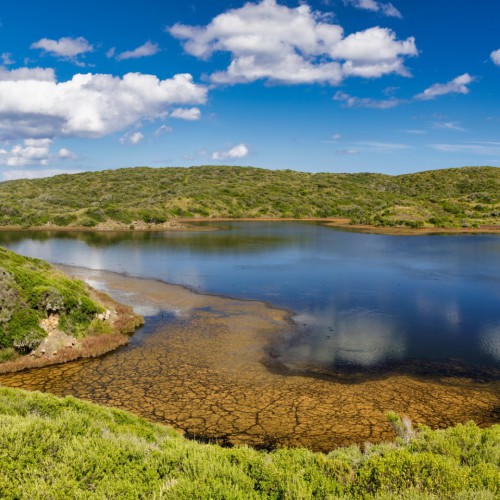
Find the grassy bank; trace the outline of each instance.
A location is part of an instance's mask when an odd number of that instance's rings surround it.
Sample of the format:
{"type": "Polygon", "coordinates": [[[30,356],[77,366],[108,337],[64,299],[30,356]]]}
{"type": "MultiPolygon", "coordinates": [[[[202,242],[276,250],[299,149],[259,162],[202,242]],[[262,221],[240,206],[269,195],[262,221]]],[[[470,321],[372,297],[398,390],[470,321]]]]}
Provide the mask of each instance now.
{"type": "Polygon", "coordinates": [[[472,423],[438,431],[424,428],[414,436],[401,421],[394,419],[401,436],[395,443],[367,446],[363,452],[356,447],[338,449],[328,454],[314,453],[304,449],[285,449],[268,452],[244,448],[225,448],[188,441],[169,428],[147,422],[122,411],[104,408],[69,397],[62,399],[50,395],[0,388],[0,497],[12,499],[120,498],[221,499],[281,498],[286,499],[327,498],[432,498],[493,499],[499,494],[500,425],[482,430],[472,423]]]}
{"type": "Polygon", "coordinates": [[[71,279],[45,261],[21,256],[0,246],[0,371],[38,366],[102,353],[126,342],[127,338],[122,334],[133,332],[141,320],[131,309],[116,303],[104,294],[92,290],[82,281],[71,279]]]}
{"type": "Polygon", "coordinates": [[[0,183],[0,226],[32,227],[50,225],[64,227],[142,228],[160,225],[178,217],[281,218],[310,218],[345,217],[355,224],[368,224],[380,227],[461,227],[496,226],[500,224],[500,169],[492,167],[472,167],[431,171],[397,176],[363,173],[355,174],[305,173],[288,170],[276,171],[247,167],[204,166],[187,168],[151,168],[143,167],[57,176],[45,179],[11,181],[0,183]]]}

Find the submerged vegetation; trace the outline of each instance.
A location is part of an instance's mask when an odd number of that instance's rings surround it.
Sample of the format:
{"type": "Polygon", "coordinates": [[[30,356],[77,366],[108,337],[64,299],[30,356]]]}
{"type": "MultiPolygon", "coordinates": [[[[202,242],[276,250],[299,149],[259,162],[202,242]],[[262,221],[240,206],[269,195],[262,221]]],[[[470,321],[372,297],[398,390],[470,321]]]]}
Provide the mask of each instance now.
{"type": "Polygon", "coordinates": [[[306,173],[287,170],[270,170],[247,167],[202,166],[187,168],[152,168],[142,167],[58,176],[44,179],[10,181],[0,183],[0,226],[42,226],[46,225],[94,227],[108,223],[129,227],[139,224],[160,224],[174,218],[185,217],[275,218],[346,217],[353,223],[381,226],[430,227],[474,227],[500,224],[500,167],[471,167],[430,171],[398,176],[363,173],[354,174],[306,173]]]}
{"type": "Polygon", "coordinates": [[[472,423],[438,431],[422,428],[415,433],[408,433],[408,426],[393,415],[391,419],[402,433],[395,443],[365,445],[363,452],[358,446],[337,449],[327,454],[314,453],[305,449],[280,449],[272,451],[259,451],[243,447],[227,448],[187,440],[169,428],[147,422],[122,411],[105,408],[69,397],[61,399],[51,395],[0,388],[0,497],[10,499],[123,498],[190,499],[197,498],[240,499],[375,498],[406,499],[421,498],[488,499],[499,498],[500,425],[482,430],[472,423]]]}

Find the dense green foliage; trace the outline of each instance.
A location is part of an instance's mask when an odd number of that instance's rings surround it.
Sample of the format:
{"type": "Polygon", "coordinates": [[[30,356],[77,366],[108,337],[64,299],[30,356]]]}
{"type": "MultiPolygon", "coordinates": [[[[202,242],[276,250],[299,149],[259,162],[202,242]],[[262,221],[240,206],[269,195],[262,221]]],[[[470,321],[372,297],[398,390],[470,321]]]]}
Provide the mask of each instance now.
{"type": "Polygon", "coordinates": [[[0,183],[0,225],[39,226],[49,224],[60,226],[94,226],[109,220],[128,225],[138,221],[150,224],[160,223],[175,217],[312,217],[348,217],[355,223],[373,224],[383,226],[407,226],[414,227],[431,226],[454,227],[500,224],[500,169],[492,167],[473,167],[432,171],[396,176],[363,173],[357,174],[305,173],[288,170],[276,171],[254,168],[205,166],[186,168],[166,168],[156,169],[144,167],[66,175],[43,179],[11,181],[0,183]]]}
{"type": "Polygon", "coordinates": [[[500,481],[500,425],[483,430],[471,423],[439,431],[423,428],[405,445],[401,439],[395,443],[367,446],[363,452],[356,446],[338,449],[328,454],[314,453],[304,449],[284,449],[267,452],[243,447],[227,448],[188,441],[169,428],[147,422],[124,412],[89,404],[70,397],[62,399],[50,395],[0,388],[0,497],[10,499],[72,498],[127,499],[143,498],[186,499],[231,499],[384,498],[404,499],[421,498],[490,499],[498,498],[500,481]]]}
{"type": "Polygon", "coordinates": [[[59,325],[60,329],[71,335],[78,337],[84,333],[95,317],[96,313],[101,312],[102,308],[91,299],[84,283],[80,281],[69,279],[45,261],[21,256],[0,246],[0,362],[8,359],[17,353],[25,353],[34,349],[47,334],[40,326],[40,320],[50,314],[56,314],[60,316],[59,325]]]}

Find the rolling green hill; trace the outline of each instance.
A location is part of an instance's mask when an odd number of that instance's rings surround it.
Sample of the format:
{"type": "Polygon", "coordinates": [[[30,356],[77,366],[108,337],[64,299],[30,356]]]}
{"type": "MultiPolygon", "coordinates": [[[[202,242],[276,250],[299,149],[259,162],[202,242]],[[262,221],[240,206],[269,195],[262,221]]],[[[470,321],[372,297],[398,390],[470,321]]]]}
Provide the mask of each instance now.
{"type": "Polygon", "coordinates": [[[176,217],[277,217],[305,218],[310,217],[347,217],[354,223],[382,226],[431,227],[471,227],[500,224],[500,167],[471,167],[430,171],[398,176],[362,173],[356,174],[308,173],[285,170],[270,170],[247,167],[202,166],[187,168],[152,168],[142,167],[65,175],[42,179],[0,182],[0,226],[41,226],[45,225],[94,227],[112,220],[127,227],[135,223],[157,224],[176,217]]]}
{"type": "MultiPolygon", "coordinates": [[[[499,494],[500,426],[482,429],[471,423],[437,431],[424,428],[413,437],[400,438],[394,443],[366,446],[363,452],[356,446],[334,450],[328,454],[314,453],[305,449],[280,449],[273,451],[259,451],[243,447],[226,448],[187,440],[169,428],[148,422],[122,411],[101,407],[69,397],[62,399],[51,395],[0,388],[0,497],[7,499],[63,499],[74,498],[97,499],[254,499],[367,498],[390,499],[474,499],[493,500],[499,494]]],[[[401,429],[402,421],[393,415],[395,426],[401,429]]]]}

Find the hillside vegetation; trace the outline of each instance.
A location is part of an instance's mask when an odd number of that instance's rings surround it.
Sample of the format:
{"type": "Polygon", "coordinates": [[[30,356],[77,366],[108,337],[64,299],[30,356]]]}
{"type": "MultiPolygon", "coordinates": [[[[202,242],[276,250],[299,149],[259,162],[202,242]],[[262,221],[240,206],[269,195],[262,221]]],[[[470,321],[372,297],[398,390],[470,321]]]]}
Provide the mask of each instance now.
{"type": "Polygon", "coordinates": [[[131,228],[135,224],[158,224],[177,217],[271,217],[275,218],[346,217],[355,223],[389,226],[426,227],[471,227],[500,224],[500,168],[488,167],[469,167],[457,169],[437,170],[397,176],[364,173],[356,174],[305,173],[288,170],[276,171],[247,167],[202,166],[187,168],[152,168],[142,167],[58,176],[44,179],[10,181],[0,183],[0,226],[41,226],[45,225],[94,227],[111,221],[131,228]]]}
{"type": "MultiPolygon", "coordinates": [[[[0,497],[8,499],[66,499],[70,498],[103,499],[248,499],[371,498],[404,499],[495,499],[499,493],[500,425],[483,430],[471,423],[435,432],[425,427],[413,437],[407,433],[395,443],[367,446],[363,452],[356,446],[334,450],[328,454],[314,453],[304,449],[282,449],[269,452],[240,447],[228,448],[188,441],[171,429],[144,421],[125,412],[101,407],[69,397],[61,399],[51,395],[0,388],[0,497]]],[[[393,416],[396,427],[403,430],[402,422],[393,416]]]]}
{"type": "Polygon", "coordinates": [[[47,336],[47,332],[40,326],[40,321],[50,315],[58,315],[60,329],[78,338],[84,334],[97,314],[105,310],[90,298],[85,283],[69,279],[45,261],[21,256],[0,246],[0,361],[10,357],[15,353],[14,349],[23,354],[33,350],[47,336]]]}
{"type": "Polygon", "coordinates": [[[141,317],[137,315],[128,307],[117,303],[105,294],[91,289],[82,281],[71,279],[45,261],[21,256],[0,246],[0,372],[67,361],[73,359],[101,354],[127,342],[128,338],[127,333],[131,333],[143,322],[141,317]],[[29,353],[33,355],[21,357],[29,353]]]}

